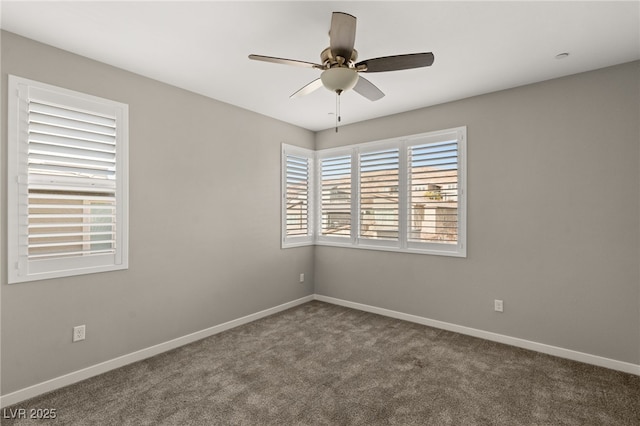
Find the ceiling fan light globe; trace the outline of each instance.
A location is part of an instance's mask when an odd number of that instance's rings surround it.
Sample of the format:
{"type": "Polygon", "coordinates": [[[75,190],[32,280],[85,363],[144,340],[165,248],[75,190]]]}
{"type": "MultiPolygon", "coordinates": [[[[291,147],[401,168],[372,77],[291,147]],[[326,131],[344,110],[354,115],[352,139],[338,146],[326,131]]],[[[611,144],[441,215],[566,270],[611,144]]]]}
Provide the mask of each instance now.
{"type": "Polygon", "coordinates": [[[321,81],[326,89],[336,92],[342,92],[353,88],[356,84],[359,78],[358,74],[354,69],[343,67],[335,67],[323,71],[321,75],[321,81]]]}

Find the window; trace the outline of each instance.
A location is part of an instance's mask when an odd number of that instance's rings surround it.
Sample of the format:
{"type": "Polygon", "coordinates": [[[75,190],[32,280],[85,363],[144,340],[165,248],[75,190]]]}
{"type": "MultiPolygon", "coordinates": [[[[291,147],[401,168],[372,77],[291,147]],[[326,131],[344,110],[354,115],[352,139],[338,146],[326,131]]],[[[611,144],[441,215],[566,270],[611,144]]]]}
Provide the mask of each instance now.
{"type": "Polygon", "coordinates": [[[415,136],[407,140],[407,188],[409,224],[407,235],[407,248],[434,252],[439,250],[445,254],[464,256],[466,252],[465,245],[465,195],[463,190],[465,178],[464,158],[465,142],[465,128],[448,131],[415,136]]]}
{"type": "Polygon", "coordinates": [[[8,233],[9,279],[10,283],[107,271],[127,268],[127,181],[128,105],[9,75],[9,117],[8,130],[9,150],[8,233]]]}
{"type": "Polygon", "coordinates": [[[465,177],[466,126],[383,141],[367,143],[315,152],[307,151],[299,158],[285,159],[288,169],[295,170],[294,160],[305,165],[297,175],[287,171],[285,196],[287,209],[292,209],[299,192],[304,192],[306,215],[299,223],[304,224],[305,243],[466,257],[466,208],[465,177]],[[314,165],[318,170],[317,176],[310,171],[314,165]],[[317,220],[313,223],[309,219],[317,216],[317,220]],[[313,205],[319,206],[315,212],[313,205]]]}
{"type": "Polygon", "coordinates": [[[282,204],[282,246],[287,247],[308,244],[312,242],[313,235],[311,207],[312,203],[312,180],[313,152],[305,149],[287,145],[283,145],[282,157],[283,161],[282,191],[283,195],[282,204]]]}

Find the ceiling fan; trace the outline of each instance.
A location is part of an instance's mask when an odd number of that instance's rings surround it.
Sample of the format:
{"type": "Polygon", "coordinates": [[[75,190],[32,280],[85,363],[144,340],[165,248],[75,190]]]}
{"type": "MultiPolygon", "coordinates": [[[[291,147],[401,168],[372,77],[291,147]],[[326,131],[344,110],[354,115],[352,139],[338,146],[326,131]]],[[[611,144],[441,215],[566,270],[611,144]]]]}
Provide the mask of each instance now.
{"type": "Polygon", "coordinates": [[[344,91],[351,89],[370,100],[375,101],[384,97],[384,93],[368,80],[358,74],[403,70],[431,66],[434,60],[432,52],[396,55],[369,59],[356,63],[358,54],[354,48],[356,28],[356,17],[342,12],[333,12],[329,34],[330,46],[321,52],[321,64],[302,61],[251,54],[249,59],[288,65],[298,66],[322,70],[321,76],[303,87],[291,95],[292,98],[308,94],[323,86],[339,95],[344,91]]]}

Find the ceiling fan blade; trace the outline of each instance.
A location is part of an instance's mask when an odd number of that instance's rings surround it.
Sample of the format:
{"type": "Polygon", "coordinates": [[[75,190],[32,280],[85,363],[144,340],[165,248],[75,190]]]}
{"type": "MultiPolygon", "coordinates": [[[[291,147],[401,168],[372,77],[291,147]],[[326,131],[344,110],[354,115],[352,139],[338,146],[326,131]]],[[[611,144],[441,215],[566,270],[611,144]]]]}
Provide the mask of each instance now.
{"type": "Polygon", "coordinates": [[[360,72],[381,72],[401,70],[424,67],[430,66],[434,61],[434,55],[430,52],[428,53],[421,53],[398,55],[368,59],[360,62],[356,64],[356,68],[358,68],[360,72]]]}
{"type": "Polygon", "coordinates": [[[353,90],[371,101],[375,101],[380,99],[386,95],[372,83],[368,80],[361,76],[360,75],[358,81],[353,90]]]}
{"type": "Polygon", "coordinates": [[[323,86],[322,82],[320,78],[319,78],[315,80],[314,80],[303,87],[291,95],[290,94],[290,98],[294,98],[302,96],[310,93],[314,91],[323,86]]]}
{"type": "Polygon", "coordinates": [[[317,64],[303,61],[272,57],[268,56],[258,55],[253,54],[249,55],[249,59],[280,64],[296,66],[310,68],[323,69],[322,65],[317,64]]]}
{"type": "Polygon", "coordinates": [[[330,48],[334,58],[340,56],[344,58],[348,62],[351,58],[354,46],[356,29],[356,18],[350,14],[339,12],[333,12],[332,16],[331,27],[329,32],[330,42],[330,48]]]}

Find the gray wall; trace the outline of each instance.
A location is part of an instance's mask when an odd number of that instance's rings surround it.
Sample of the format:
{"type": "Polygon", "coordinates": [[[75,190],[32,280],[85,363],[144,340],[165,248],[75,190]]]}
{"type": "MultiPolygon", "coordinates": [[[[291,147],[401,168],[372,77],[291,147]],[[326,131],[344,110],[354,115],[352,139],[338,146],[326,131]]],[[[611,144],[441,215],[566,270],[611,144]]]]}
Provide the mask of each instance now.
{"type": "Polygon", "coordinates": [[[465,259],[317,246],[315,258],[315,293],[348,300],[632,363],[640,364],[639,198],[640,194],[640,62],[635,62],[346,126],[336,134],[332,129],[316,134],[316,149],[321,149],[464,125],[468,126],[468,255],[465,259]],[[493,299],[504,299],[505,313],[493,312],[493,299]]]}
{"type": "Polygon", "coordinates": [[[0,264],[2,395],[6,393],[314,293],[345,299],[638,364],[640,360],[640,211],[639,62],[628,64],[356,124],[317,134],[4,32],[2,36],[2,142],[0,154],[1,253],[0,264]],[[125,271],[8,285],[6,270],[6,90],[8,73],[130,104],[130,268],[125,271]],[[280,250],[280,142],[320,149],[458,126],[468,125],[468,255],[466,259],[326,247],[280,250]],[[87,341],[70,343],[73,325],[87,324],[87,341]],[[505,312],[499,315],[492,310],[493,298],[505,299],[505,312]],[[308,283],[298,284],[300,272],[304,272],[308,283]]]}
{"type": "Polygon", "coordinates": [[[2,234],[1,282],[2,394],[7,393],[206,328],[269,308],[313,293],[313,247],[280,250],[280,144],[284,142],[312,148],[315,140],[312,132],[4,32],[2,36],[2,111],[6,111],[7,73],[130,104],[130,268],[125,271],[7,285],[6,262],[6,114],[2,114],[1,176],[2,234]],[[82,343],[71,344],[72,326],[86,323],[87,339],[82,343]],[[308,277],[304,285],[297,282],[302,271],[308,277]]]}

